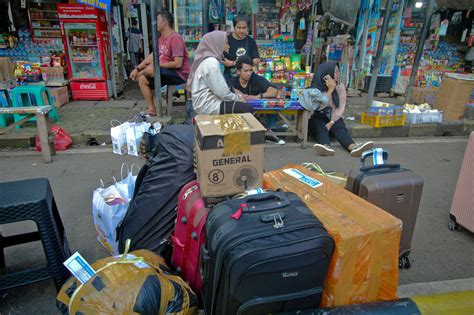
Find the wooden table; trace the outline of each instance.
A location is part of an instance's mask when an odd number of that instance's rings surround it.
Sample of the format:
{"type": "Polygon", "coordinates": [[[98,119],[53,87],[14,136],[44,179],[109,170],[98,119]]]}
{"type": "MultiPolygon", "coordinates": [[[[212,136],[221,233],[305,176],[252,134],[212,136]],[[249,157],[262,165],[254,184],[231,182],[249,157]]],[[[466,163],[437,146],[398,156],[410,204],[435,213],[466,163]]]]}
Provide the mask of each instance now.
{"type": "Polygon", "coordinates": [[[46,106],[18,107],[12,107],[0,108],[0,115],[5,114],[17,114],[28,115],[19,121],[8,126],[5,131],[0,131],[0,135],[1,134],[10,129],[21,125],[29,120],[34,116],[36,116],[36,125],[41,145],[41,150],[43,157],[44,162],[48,163],[52,161],[52,156],[55,155],[54,143],[54,137],[51,131],[51,126],[49,116],[49,112],[53,110],[53,106],[50,105],[46,106]]]}
{"type": "Polygon", "coordinates": [[[308,122],[313,112],[306,110],[298,101],[285,101],[273,99],[263,99],[261,100],[249,100],[248,102],[253,108],[255,114],[265,115],[276,114],[288,125],[288,130],[285,132],[275,132],[275,135],[280,136],[296,136],[301,143],[302,148],[307,148],[308,122]],[[296,116],[296,122],[292,121],[287,117],[291,115],[296,116]]]}

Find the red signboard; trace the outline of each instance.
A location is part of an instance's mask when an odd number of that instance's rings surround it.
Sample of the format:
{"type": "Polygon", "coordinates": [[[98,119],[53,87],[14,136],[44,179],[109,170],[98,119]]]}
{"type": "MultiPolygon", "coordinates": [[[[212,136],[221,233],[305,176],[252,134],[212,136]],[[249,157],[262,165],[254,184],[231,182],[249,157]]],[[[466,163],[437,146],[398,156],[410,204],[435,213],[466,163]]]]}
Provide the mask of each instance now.
{"type": "Polygon", "coordinates": [[[108,100],[109,98],[107,84],[107,82],[71,82],[70,85],[71,85],[72,95],[73,100],[108,100]]]}
{"type": "Polygon", "coordinates": [[[98,16],[98,9],[93,7],[80,4],[58,4],[57,6],[59,18],[64,19],[68,19],[72,18],[77,19],[96,19],[98,16]]]}

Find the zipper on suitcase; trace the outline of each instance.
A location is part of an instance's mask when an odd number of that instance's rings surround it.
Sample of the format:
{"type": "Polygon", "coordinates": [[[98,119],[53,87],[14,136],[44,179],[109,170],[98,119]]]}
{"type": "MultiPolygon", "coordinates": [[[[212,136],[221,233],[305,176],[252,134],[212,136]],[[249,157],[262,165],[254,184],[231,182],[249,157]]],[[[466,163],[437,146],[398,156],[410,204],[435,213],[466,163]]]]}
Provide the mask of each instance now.
{"type": "Polygon", "coordinates": [[[267,297],[269,298],[259,298],[252,300],[248,301],[240,306],[238,310],[237,309],[237,314],[246,314],[246,313],[250,307],[256,306],[260,304],[264,304],[269,303],[280,301],[288,301],[297,299],[301,299],[313,295],[322,293],[324,289],[312,289],[301,292],[295,293],[277,296],[267,297]]]}
{"type": "Polygon", "coordinates": [[[248,237],[238,239],[241,235],[240,234],[224,243],[220,246],[226,245],[237,238],[237,241],[228,246],[225,251],[216,258],[214,265],[218,268],[214,272],[212,291],[211,298],[211,310],[210,314],[214,314],[213,312],[215,303],[214,299],[215,295],[215,290],[217,289],[218,279],[220,278],[222,259],[227,255],[229,251],[239,244],[253,239],[262,238],[268,236],[290,232],[314,226],[323,227],[322,224],[312,218],[311,220],[307,219],[303,220],[295,220],[290,223],[297,223],[291,228],[284,229],[279,231],[279,233],[274,233],[275,229],[270,231],[266,229],[265,230],[266,233],[253,234],[248,237]],[[306,223],[311,222],[310,224],[302,225],[295,225],[301,223],[306,223]]]}
{"type": "MultiPolygon", "coordinates": [[[[290,246],[294,244],[301,243],[317,239],[324,238],[329,238],[333,242],[332,238],[329,237],[329,235],[320,235],[301,240],[297,240],[283,244],[278,244],[274,246],[270,247],[266,247],[263,249],[270,249],[274,248],[290,246]]],[[[230,272],[234,266],[236,262],[248,254],[261,250],[261,246],[260,248],[248,250],[243,253],[234,259],[234,261],[228,269],[230,272]]],[[[262,263],[263,262],[259,262],[259,263],[252,265],[245,269],[245,270],[239,278],[235,287],[238,288],[244,276],[249,270],[262,263]]],[[[227,277],[224,284],[225,292],[229,292],[229,282],[227,277]]],[[[302,253],[297,253],[285,257],[297,256],[302,253]]],[[[282,257],[278,257],[271,260],[277,260],[282,257]]],[[[330,259],[330,255],[326,255],[328,256],[328,262],[330,259]]],[[[325,251],[324,249],[320,249],[320,251],[325,251]]],[[[227,305],[226,307],[223,309],[227,309],[227,305]]]]}

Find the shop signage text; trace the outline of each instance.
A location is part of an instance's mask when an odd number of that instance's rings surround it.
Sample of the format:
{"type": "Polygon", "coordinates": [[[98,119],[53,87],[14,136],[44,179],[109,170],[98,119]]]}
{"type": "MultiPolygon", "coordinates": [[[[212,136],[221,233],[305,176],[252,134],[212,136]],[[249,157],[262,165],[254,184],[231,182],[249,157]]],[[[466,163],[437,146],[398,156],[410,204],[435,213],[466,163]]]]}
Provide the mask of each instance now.
{"type": "Polygon", "coordinates": [[[99,9],[108,11],[110,8],[111,0],[79,0],[76,2],[83,4],[89,5],[95,7],[99,9]]]}

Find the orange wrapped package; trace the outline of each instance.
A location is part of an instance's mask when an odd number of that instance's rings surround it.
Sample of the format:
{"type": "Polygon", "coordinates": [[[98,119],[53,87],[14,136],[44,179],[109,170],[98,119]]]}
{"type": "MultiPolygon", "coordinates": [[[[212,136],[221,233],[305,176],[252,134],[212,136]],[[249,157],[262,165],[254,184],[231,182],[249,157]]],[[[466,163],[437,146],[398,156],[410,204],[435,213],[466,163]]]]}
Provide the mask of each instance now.
{"type": "Polygon", "coordinates": [[[328,307],[378,301],[392,300],[397,298],[398,274],[398,256],[402,222],[397,218],[346,190],[332,183],[318,174],[298,165],[287,165],[281,169],[264,173],[264,188],[274,190],[280,188],[284,190],[296,193],[306,204],[323,224],[335,241],[335,249],[326,280],[320,307],[328,307]]]}

